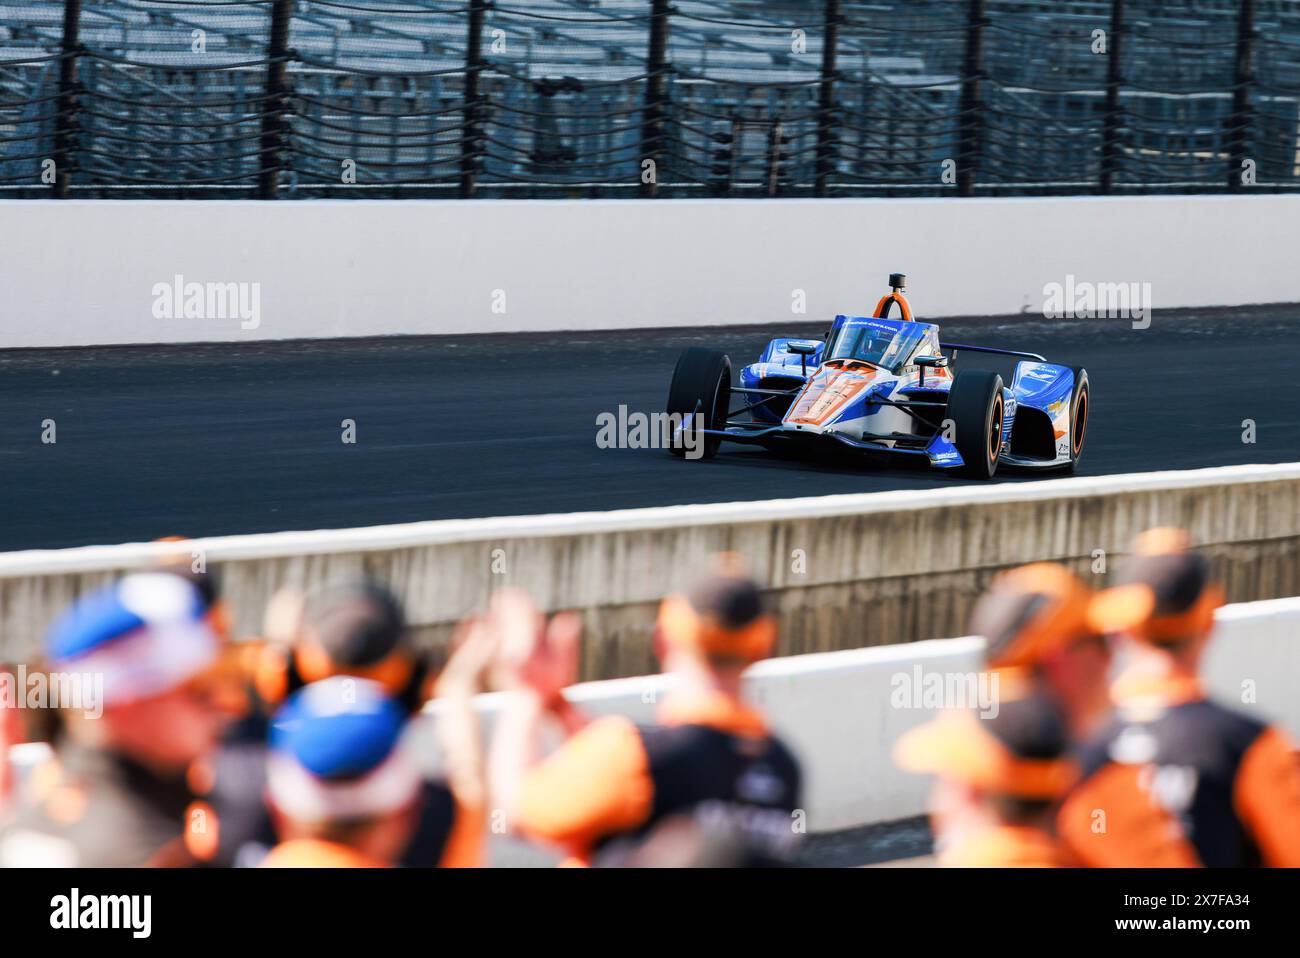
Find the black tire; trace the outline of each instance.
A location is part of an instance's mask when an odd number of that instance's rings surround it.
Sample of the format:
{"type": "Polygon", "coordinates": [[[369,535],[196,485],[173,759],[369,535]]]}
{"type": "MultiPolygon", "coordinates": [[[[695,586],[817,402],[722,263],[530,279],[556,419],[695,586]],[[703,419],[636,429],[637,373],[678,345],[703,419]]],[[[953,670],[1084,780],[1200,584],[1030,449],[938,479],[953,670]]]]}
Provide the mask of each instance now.
{"type": "MultiPolygon", "coordinates": [[[[688,447],[696,447],[697,412],[702,415],[705,429],[724,430],[730,403],[731,381],[731,364],[727,354],[714,350],[692,347],[682,351],[675,368],[669,391],[666,411],[684,418],[686,425],[675,437],[669,448],[673,455],[685,458],[688,447]]],[[[719,435],[705,435],[703,439],[700,458],[709,459],[715,456],[722,441],[719,435]]]]}
{"type": "Polygon", "coordinates": [[[987,480],[995,474],[1001,449],[1004,414],[1003,381],[996,372],[974,369],[958,371],[949,394],[946,417],[954,422],[954,444],[964,460],[963,474],[975,478],[987,480]]]}
{"type": "Polygon", "coordinates": [[[1066,469],[1069,473],[1074,473],[1083,453],[1090,410],[1090,390],[1087,372],[1083,367],[1072,367],[1075,379],[1070,408],[1070,461],[1066,469]]]}

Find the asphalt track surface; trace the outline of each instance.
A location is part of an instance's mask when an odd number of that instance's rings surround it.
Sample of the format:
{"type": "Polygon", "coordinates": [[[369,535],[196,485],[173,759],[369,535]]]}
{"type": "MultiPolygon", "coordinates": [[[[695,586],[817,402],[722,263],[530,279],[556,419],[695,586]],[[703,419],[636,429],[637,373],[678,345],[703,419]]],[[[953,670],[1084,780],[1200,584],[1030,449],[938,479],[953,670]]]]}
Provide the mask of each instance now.
{"type": "MultiPolygon", "coordinates": [[[[687,345],[709,345],[728,351],[736,367],[753,360],[771,335],[821,335],[824,322],[774,326],[297,342],[262,344],[0,351],[0,551],[136,541],[172,534],[193,536],[359,526],[432,519],[577,511],[951,486],[963,480],[922,467],[833,460],[780,459],[750,447],[729,446],[711,462],[682,462],[656,449],[602,449],[596,445],[596,416],[624,405],[647,413],[662,409],[676,356],[687,345]],[[343,419],[356,421],[357,443],[341,443],[343,419]],[[42,420],[55,420],[57,443],[42,443],[42,420]]],[[[1300,306],[1155,313],[1150,329],[1134,330],[1128,320],[1048,321],[1036,316],[944,322],[943,340],[1030,350],[1089,371],[1094,403],[1081,475],[1092,475],[1300,460],[1300,306]],[[1241,441],[1246,418],[1256,422],[1256,443],[1241,441]]],[[[997,482],[1040,477],[1000,473],[997,482]]]]}

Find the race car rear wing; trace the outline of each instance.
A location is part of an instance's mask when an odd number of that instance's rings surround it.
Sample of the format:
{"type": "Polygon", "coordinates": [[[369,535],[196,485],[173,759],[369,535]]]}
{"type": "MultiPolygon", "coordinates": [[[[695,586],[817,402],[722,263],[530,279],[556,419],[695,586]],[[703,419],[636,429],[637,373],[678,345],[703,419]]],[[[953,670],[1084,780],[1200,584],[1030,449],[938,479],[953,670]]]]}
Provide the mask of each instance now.
{"type": "Polygon", "coordinates": [[[993,347],[973,346],[940,342],[940,348],[956,351],[964,351],[997,354],[1030,359],[1040,362],[1046,362],[1045,357],[1036,353],[1003,349],[993,347]]]}

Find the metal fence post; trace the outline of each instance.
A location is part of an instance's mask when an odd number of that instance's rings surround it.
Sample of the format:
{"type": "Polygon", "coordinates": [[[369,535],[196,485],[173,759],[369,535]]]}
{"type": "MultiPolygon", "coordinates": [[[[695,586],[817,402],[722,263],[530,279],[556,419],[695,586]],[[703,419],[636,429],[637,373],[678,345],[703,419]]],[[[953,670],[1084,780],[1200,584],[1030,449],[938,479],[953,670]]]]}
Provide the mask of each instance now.
{"type": "Polygon", "coordinates": [[[772,121],[769,131],[767,177],[767,195],[774,198],[779,194],[781,166],[781,147],[783,143],[783,126],[779,118],[772,121]]]}
{"type": "Polygon", "coordinates": [[[982,82],[984,78],[984,34],[986,22],[986,0],[969,0],[964,70],[960,99],[961,136],[957,178],[958,191],[960,196],[971,196],[974,192],[976,171],[981,150],[982,102],[982,82]]]}
{"type": "Polygon", "coordinates": [[[840,18],[840,0],[826,0],[821,73],[819,96],[816,159],[815,195],[819,197],[826,195],[827,182],[834,169],[838,143],[834,117],[835,105],[834,100],[838,37],[840,18]]]}
{"type": "Polygon", "coordinates": [[[461,139],[460,194],[462,198],[472,198],[477,188],[478,160],[481,137],[481,108],[479,88],[479,81],[484,62],[482,54],[482,34],[488,0],[470,0],[467,34],[466,70],[464,83],[463,122],[461,139]]]}
{"type": "Polygon", "coordinates": [[[1230,167],[1228,171],[1228,187],[1232,192],[1240,191],[1243,186],[1243,165],[1248,158],[1249,130],[1252,119],[1251,88],[1254,82],[1255,0],[1240,0],[1234,76],[1234,94],[1229,133],[1229,149],[1230,167]]]}
{"type": "Polygon", "coordinates": [[[725,196],[730,193],[735,174],[735,160],[739,143],[740,121],[733,118],[727,132],[714,133],[711,140],[717,145],[712,154],[713,163],[710,169],[713,180],[713,192],[715,196],[725,196]]]}
{"type": "Polygon", "coordinates": [[[65,0],[61,49],[62,57],[60,64],[58,107],[55,129],[55,164],[54,195],[61,199],[68,197],[71,183],[73,143],[77,127],[76,109],[77,59],[80,54],[79,25],[81,10],[81,0],[65,0]]]}
{"type": "Polygon", "coordinates": [[[269,200],[277,198],[285,128],[283,112],[285,107],[284,96],[289,27],[293,5],[291,0],[275,0],[272,7],[265,96],[262,113],[259,188],[259,198],[269,200]]]}
{"type": "Polygon", "coordinates": [[[653,164],[652,174],[647,182],[644,166],[640,170],[640,196],[654,198],[658,193],[663,143],[666,91],[667,49],[670,8],[669,0],[651,0],[651,13],[641,145],[641,164],[650,159],[653,164]]]}
{"type": "Polygon", "coordinates": [[[1122,110],[1120,104],[1120,94],[1123,81],[1122,57],[1122,39],[1124,27],[1124,0],[1112,0],[1111,22],[1107,39],[1108,66],[1102,150],[1100,161],[1100,173],[1099,192],[1104,195],[1112,193],[1119,160],[1119,132],[1122,121],[1122,110]]]}
{"type": "Polygon", "coordinates": [[[745,121],[738,116],[732,118],[732,138],[727,147],[727,187],[723,192],[723,196],[731,196],[736,187],[736,182],[740,177],[740,150],[743,145],[742,140],[745,135],[745,121]]]}

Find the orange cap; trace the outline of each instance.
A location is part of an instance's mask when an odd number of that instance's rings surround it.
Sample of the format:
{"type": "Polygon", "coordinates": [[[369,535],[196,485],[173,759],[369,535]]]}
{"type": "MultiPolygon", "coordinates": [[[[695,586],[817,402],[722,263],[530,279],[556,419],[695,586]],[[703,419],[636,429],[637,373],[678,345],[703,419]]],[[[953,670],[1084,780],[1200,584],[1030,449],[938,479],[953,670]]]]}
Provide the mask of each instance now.
{"type": "Polygon", "coordinates": [[[1042,694],[1001,704],[996,717],[983,719],[970,710],[941,713],[938,717],[903,734],[894,748],[894,758],[899,767],[907,771],[932,774],[963,783],[987,793],[1029,799],[1052,799],[1062,796],[1077,779],[1078,767],[1066,757],[1070,741],[1059,710],[1042,694]]]}
{"type": "Polygon", "coordinates": [[[1208,562],[1191,550],[1191,537],[1181,529],[1162,527],[1145,531],[1135,539],[1132,555],[1120,566],[1117,585],[1102,592],[1097,598],[1094,619],[1108,631],[1125,632],[1139,639],[1155,644],[1175,643],[1183,639],[1208,633],[1213,627],[1214,613],[1224,602],[1223,589],[1211,576],[1208,562]]]}
{"type": "Polygon", "coordinates": [[[705,578],[686,594],[671,595],[662,600],[657,627],[668,644],[709,655],[756,661],[769,655],[775,642],[777,630],[775,617],[765,611],[761,592],[755,582],[741,572],[735,555],[725,554],[718,559],[719,571],[705,578]]]}
{"type": "Polygon", "coordinates": [[[1030,666],[1040,662],[1052,651],[1065,647],[1081,638],[1099,633],[1092,620],[1095,595],[1079,577],[1061,564],[1043,562],[1021,567],[999,574],[973,610],[971,631],[987,639],[987,663],[992,668],[1003,669],[1030,666]]]}

